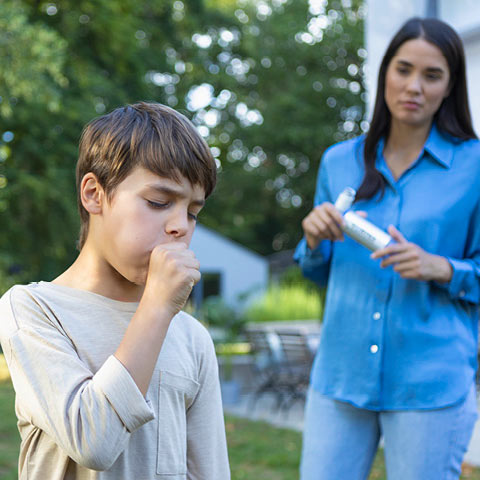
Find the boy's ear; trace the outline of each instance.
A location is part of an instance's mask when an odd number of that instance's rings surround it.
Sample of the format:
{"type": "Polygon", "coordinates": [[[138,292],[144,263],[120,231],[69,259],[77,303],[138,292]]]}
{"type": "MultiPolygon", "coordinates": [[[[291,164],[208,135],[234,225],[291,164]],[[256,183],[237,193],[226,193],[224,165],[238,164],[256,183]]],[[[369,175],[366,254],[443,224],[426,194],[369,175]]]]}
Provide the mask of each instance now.
{"type": "Polygon", "coordinates": [[[80,186],[80,196],[83,207],[91,214],[101,214],[105,193],[103,188],[100,184],[95,174],[89,171],[82,179],[80,186]]]}

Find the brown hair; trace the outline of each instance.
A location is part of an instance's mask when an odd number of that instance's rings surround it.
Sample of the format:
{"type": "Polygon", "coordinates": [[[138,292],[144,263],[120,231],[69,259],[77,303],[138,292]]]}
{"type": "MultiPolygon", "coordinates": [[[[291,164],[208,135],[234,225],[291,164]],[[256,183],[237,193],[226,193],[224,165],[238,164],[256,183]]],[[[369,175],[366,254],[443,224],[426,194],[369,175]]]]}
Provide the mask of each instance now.
{"type": "Polygon", "coordinates": [[[135,104],[118,108],[110,113],[97,118],[88,123],[83,130],[79,147],[79,156],[76,170],[77,202],[81,219],[81,224],[78,248],[82,248],[87,238],[89,223],[89,215],[81,203],[80,186],[82,179],[86,173],[91,172],[95,174],[108,199],[112,198],[115,189],[135,167],[140,166],[160,176],[178,181],[184,176],[192,185],[198,184],[204,188],[206,198],[213,192],[216,181],[216,165],[208,146],[192,124],[186,117],[169,107],[156,103],[139,102],[135,104]]]}

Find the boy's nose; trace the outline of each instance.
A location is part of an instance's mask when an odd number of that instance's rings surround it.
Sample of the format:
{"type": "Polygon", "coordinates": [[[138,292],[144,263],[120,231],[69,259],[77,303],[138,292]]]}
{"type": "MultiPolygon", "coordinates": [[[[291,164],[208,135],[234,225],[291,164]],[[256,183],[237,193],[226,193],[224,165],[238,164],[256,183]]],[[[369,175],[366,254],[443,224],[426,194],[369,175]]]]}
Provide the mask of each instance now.
{"type": "Polygon", "coordinates": [[[188,218],[187,214],[175,214],[170,217],[167,222],[165,227],[166,233],[175,237],[180,238],[184,236],[188,233],[188,218]]]}

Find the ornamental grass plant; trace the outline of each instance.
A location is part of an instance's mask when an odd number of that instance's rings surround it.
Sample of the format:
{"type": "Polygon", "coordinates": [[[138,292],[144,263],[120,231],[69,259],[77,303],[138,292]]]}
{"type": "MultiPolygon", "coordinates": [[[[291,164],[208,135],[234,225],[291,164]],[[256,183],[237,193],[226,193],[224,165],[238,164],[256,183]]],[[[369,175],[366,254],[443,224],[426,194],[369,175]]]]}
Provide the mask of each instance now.
{"type": "Polygon", "coordinates": [[[264,295],[250,305],[245,312],[245,316],[249,322],[290,321],[294,320],[321,319],[322,315],[322,296],[321,292],[308,288],[302,284],[297,284],[277,285],[273,284],[268,289],[264,295]]]}

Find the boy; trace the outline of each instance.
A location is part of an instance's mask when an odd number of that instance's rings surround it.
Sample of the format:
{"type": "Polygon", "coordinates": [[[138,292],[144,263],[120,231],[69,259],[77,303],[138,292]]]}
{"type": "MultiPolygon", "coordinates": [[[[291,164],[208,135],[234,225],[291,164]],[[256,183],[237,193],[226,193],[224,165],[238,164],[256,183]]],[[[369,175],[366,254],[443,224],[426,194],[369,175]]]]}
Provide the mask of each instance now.
{"type": "Polygon", "coordinates": [[[87,479],[137,480],[158,479],[226,480],[230,479],[216,359],[212,342],[206,330],[193,318],[181,311],[193,286],[200,278],[199,263],[188,248],[198,214],[216,183],[216,166],[208,147],[187,119],[170,108],[155,103],[138,103],[114,111],[93,121],[85,127],[81,138],[77,171],[78,204],[82,221],[79,244],[80,253],[73,265],[53,281],[13,287],[0,300],[0,338],[16,392],[16,411],[22,441],[19,462],[19,478],[32,480],[87,479]]]}

